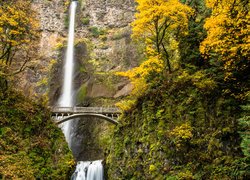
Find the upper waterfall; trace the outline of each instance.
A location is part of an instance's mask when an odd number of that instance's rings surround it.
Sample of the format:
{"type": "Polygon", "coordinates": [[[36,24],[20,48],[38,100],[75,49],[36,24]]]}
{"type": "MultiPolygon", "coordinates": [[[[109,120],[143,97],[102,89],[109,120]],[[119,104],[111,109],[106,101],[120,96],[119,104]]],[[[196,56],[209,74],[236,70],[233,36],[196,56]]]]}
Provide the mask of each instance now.
{"type": "MultiPolygon", "coordinates": [[[[72,99],[73,93],[73,81],[74,61],[74,38],[75,22],[75,18],[77,3],[77,1],[72,1],[70,8],[70,19],[68,37],[68,41],[67,46],[66,57],[64,67],[64,73],[63,88],[61,97],[59,101],[59,106],[64,107],[72,107],[73,105],[73,97],[72,99]]],[[[70,122],[66,122],[63,126],[63,130],[67,141],[69,144],[70,146],[70,131],[71,125],[70,127],[70,122]]]]}
{"type": "Polygon", "coordinates": [[[64,79],[62,95],[60,101],[60,106],[66,107],[70,107],[73,105],[72,94],[72,89],[73,89],[72,85],[74,65],[74,60],[73,62],[74,56],[74,33],[75,19],[75,15],[77,4],[76,0],[71,3],[70,12],[70,21],[69,25],[68,42],[67,46],[66,59],[64,67],[64,79]]]}

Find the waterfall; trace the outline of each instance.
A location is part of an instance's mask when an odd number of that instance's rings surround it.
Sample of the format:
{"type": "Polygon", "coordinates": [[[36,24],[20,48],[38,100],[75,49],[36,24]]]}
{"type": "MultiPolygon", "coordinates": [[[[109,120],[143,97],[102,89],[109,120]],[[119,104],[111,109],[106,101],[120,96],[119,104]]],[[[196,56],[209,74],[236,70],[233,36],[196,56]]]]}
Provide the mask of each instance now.
{"type": "Polygon", "coordinates": [[[101,160],[97,160],[92,162],[88,161],[83,162],[83,161],[78,162],[76,169],[73,175],[72,176],[71,180],[103,180],[103,169],[102,162],[101,160]]]}
{"type": "MultiPolygon", "coordinates": [[[[74,41],[75,21],[75,17],[77,5],[77,1],[72,1],[70,7],[70,19],[69,26],[68,39],[66,55],[64,66],[64,79],[62,92],[61,96],[59,100],[59,106],[62,107],[70,107],[74,106],[73,97],[73,83],[74,61],[74,41]]],[[[88,161],[84,162],[82,161],[78,162],[76,169],[71,179],[76,180],[103,180],[103,168],[101,160],[97,160],[99,161],[94,161],[92,162],[88,161]]],[[[64,133],[67,142],[68,142],[70,148],[71,146],[71,121],[68,121],[64,123],[62,129],[64,133]]]]}
{"type": "MultiPolygon", "coordinates": [[[[72,107],[73,105],[73,100],[72,95],[73,97],[73,77],[74,63],[73,58],[74,60],[74,36],[75,16],[77,4],[77,1],[72,1],[70,7],[70,21],[69,26],[68,39],[66,55],[64,67],[64,80],[62,94],[59,102],[59,106],[62,107],[72,107]]],[[[66,139],[67,143],[68,141],[69,146],[71,146],[71,139],[70,135],[71,125],[70,121],[63,123],[63,131],[65,135],[66,139]]]]}

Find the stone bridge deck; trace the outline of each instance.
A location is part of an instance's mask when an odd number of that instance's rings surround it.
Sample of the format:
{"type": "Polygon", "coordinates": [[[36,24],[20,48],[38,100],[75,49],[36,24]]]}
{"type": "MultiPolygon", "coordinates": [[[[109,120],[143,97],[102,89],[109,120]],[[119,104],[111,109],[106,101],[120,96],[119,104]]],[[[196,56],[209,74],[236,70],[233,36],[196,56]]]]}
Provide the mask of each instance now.
{"type": "Polygon", "coordinates": [[[107,115],[115,114],[117,115],[121,114],[121,113],[120,109],[113,107],[50,107],[52,114],[52,116],[69,115],[75,114],[88,113],[100,114],[107,115]]]}

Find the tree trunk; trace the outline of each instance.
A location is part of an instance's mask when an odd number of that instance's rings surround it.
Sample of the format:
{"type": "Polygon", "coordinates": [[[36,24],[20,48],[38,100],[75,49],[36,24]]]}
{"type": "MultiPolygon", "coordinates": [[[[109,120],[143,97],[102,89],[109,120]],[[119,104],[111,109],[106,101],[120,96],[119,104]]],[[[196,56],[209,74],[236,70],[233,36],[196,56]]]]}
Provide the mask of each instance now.
{"type": "Polygon", "coordinates": [[[161,44],[163,48],[165,55],[165,60],[166,58],[165,62],[166,60],[166,64],[168,68],[169,73],[172,73],[171,66],[168,53],[165,47],[163,41],[161,44]]]}

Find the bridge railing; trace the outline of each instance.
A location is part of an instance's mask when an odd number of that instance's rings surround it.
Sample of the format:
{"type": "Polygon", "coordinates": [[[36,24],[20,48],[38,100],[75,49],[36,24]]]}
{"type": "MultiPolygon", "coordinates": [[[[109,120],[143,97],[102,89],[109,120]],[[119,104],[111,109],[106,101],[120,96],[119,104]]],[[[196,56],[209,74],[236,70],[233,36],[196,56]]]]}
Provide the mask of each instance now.
{"type": "Polygon", "coordinates": [[[120,109],[119,109],[115,107],[51,107],[52,112],[57,113],[99,113],[103,114],[108,113],[106,114],[115,113],[121,113],[120,109]]]}

